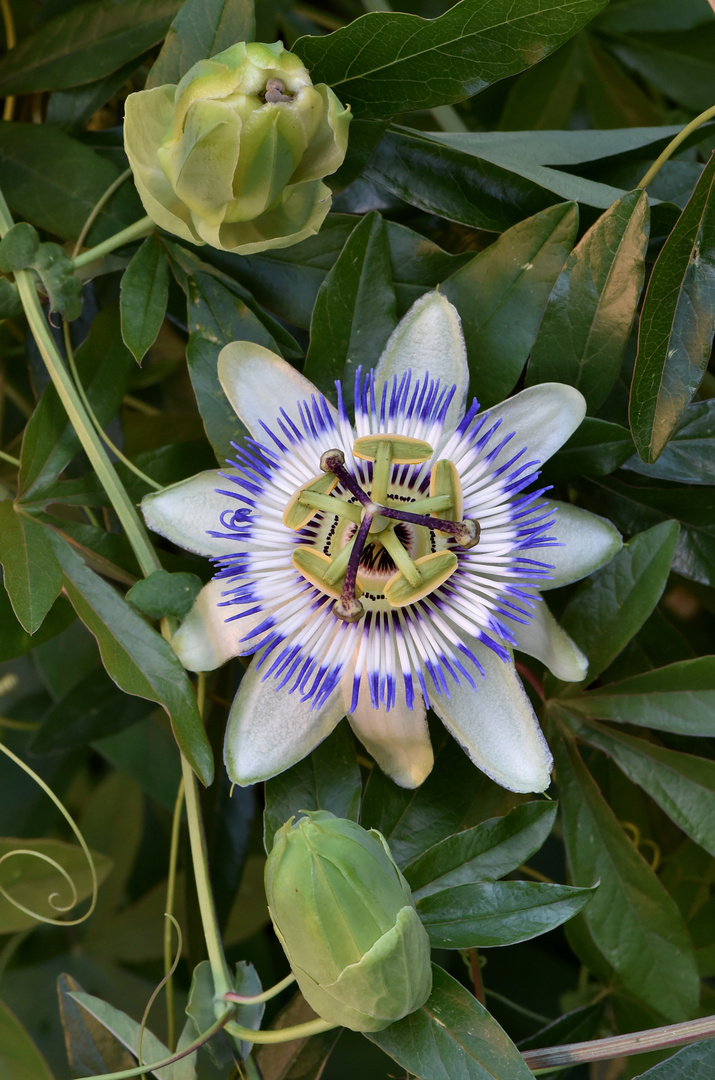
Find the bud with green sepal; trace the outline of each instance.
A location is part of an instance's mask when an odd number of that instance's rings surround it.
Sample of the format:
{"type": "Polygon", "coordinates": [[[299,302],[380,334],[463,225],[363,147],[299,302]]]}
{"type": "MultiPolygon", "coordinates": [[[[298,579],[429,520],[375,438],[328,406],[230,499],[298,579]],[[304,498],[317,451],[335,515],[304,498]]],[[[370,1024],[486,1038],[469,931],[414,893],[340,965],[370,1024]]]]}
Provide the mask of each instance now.
{"type": "Polygon", "coordinates": [[[317,232],[330,207],[331,191],[321,180],[341,166],[346,150],[350,113],[325,84],[314,85],[298,57],[285,50],[281,42],[270,44],[239,42],[215,57],[197,62],[179,82],[131,94],[126,101],[125,146],[140,197],[149,216],[162,228],[192,242],[242,254],[289,246],[317,232]]]}
{"type": "Polygon", "coordinates": [[[418,1008],[428,999],[432,983],[429,939],[415,908],[410,888],[395,863],[381,834],[325,811],[303,812],[297,821],[292,817],[277,833],[265,867],[266,894],[273,923],[305,999],[323,1019],[360,1031],[379,1031],[418,1008]]]}

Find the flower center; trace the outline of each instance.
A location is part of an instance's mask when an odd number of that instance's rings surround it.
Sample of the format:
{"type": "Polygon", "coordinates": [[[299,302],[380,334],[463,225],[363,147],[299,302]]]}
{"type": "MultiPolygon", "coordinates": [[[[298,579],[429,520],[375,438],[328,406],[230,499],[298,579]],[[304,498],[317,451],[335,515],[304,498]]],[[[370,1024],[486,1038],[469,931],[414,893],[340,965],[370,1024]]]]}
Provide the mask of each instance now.
{"type": "Polygon", "coordinates": [[[322,473],[297,489],[283,514],[284,525],[297,531],[304,529],[319,510],[335,518],[322,551],[309,543],[296,547],[291,562],[305,578],[328,595],[335,597],[334,615],[349,623],[360,619],[366,610],[359,597],[391,607],[404,607],[432,593],[452,575],[458,566],[458,555],[446,545],[449,538],[462,550],[477,545],[480,531],[478,522],[462,518],[462,490],[456,467],[447,458],[436,461],[430,473],[428,498],[406,500],[391,484],[394,466],[419,466],[434,456],[430,444],[410,437],[385,434],[358,437],[353,446],[353,456],[371,464],[372,477],[368,492],[345,466],[345,456],[340,449],[328,450],[321,458],[322,473]]]}

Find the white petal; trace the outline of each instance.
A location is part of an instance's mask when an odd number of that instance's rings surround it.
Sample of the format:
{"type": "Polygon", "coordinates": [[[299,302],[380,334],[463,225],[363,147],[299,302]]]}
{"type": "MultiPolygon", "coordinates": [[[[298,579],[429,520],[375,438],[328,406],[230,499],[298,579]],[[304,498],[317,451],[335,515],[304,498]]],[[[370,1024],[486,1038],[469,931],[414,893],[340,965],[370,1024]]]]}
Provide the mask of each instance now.
{"type": "Polygon", "coordinates": [[[574,582],[590,574],[611,560],[623,545],[622,537],[609,520],[572,505],[554,500],[549,503],[556,508],[555,524],[552,531],[561,546],[546,549],[537,557],[554,566],[553,577],[539,586],[542,591],[574,582]]]}
{"type": "MultiPolygon", "coordinates": [[[[322,396],[313,384],[283,359],[268,349],[248,341],[238,341],[225,346],[219,354],[218,363],[219,380],[232,406],[253,437],[262,442],[266,442],[266,432],[261,426],[262,421],[273,428],[282,408],[294,422],[302,428],[296,402],[310,399],[312,395],[322,396]]],[[[330,405],[332,416],[337,420],[337,411],[330,405]]]]}
{"type": "Polygon", "coordinates": [[[585,679],[588,669],[588,660],[575,643],[557,622],[543,601],[536,606],[534,617],[527,625],[513,623],[509,624],[517,639],[517,649],[539,660],[546,665],[557,678],[567,682],[579,682],[585,679]]]}
{"type": "MultiPolygon", "coordinates": [[[[404,684],[398,685],[396,692],[396,704],[388,712],[382,705],[378,710],[372,707],[367,679],[362,679],[357,708],[348,718],[356,735],[375,759],[381,770],[403,788],[417,788],[431,772],[434,760],[426,718],[426,710],[422,697],[416,697],[411,711],[406,705],[404,684]]],[[[345,693],[352,693],[352,675],[348,680],[344,680],[345,693]]]]}
{"type": "Polygon", "coordinates": [[[485,679],[476,675],[477,691],[463,679],[457,687],[450,681],[450,700],[443,693],[430,699],[432,708],[478,767],[497,783],[510,790],[521,792],[538,792],[548,788],[553,761],[530,702],[512,662],[503,662],[487,647],[472,639],[466,642],[484,667],[485,679]]]}
{"type": "Polygon", "coordinates": [[[255,661],[244,675],[230,712],[224,747],[224,759],[230,779],[242,787],[268,779],[287,769],[310,753],[334,728],[345,715],[342,694],[338,686],[321,708],[311,709],[311,701],[302,702],[298,691],[291,694],[271,677],[262,682],[263,670],[257,671],[255,661]]]}
{"type": "Polygon", "coordinates": [[[200,591],[189,613],[172,639],[172,647],[183,665],[188,670],[197,672],[214,670],[232,657],[254,652],[259,645],[259,638],[254,638],[247,642],[242,639],[263,622],[266,616],[263,611],[228,623],[224,620],[238,609],[223,608],[218,606],[227,583],[223,580],[214,579],[200,591]]]}
{"type": "Polygon", "coordinates": [[[524,390],[489,410],[491,418],[503,418],[502,429],[505,434],[514,431],[516,435],[514,442],[527,447],[530,456],[544,463],[566,442],[582,422],[586,411],[586,403],[582,394],[573,387],[558,383],[542,383],[524,390]]]}
{"type": "Polygon", "coordinates": [[[466,349],[459,316],[455,307],[439,292],[430,292],[416,301],[400,322],[389,339],[375,370],[376,388],[379,394],[384,383],[395,375],[400,376],[409,369],[420,378],[426,373],[446,387],[456,386],[456,391],[447,414],[444,432],[450,435],[464,415],[469,378],[466,349]]]}
{"type": "Polygon", "coordinates": [[[229,482],[223,479],[216,470],[208,470],[157,492],[146,495],[141,504],[142,512],[149,528],[181,547],[204,556],[226,555],[238,550],[238,544],[208,536],[207,529],[221,531],[220,513],[225,510],[241,505],[224,495],[216,494],[216,488],[221,487],[229,488],[229,482]]]}

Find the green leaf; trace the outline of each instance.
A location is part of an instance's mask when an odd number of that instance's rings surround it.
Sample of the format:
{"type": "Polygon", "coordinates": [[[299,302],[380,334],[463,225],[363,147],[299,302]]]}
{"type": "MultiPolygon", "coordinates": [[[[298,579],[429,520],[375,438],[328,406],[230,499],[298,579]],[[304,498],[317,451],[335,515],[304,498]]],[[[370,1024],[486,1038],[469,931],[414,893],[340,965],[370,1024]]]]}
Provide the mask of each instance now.
{"type": "Polygon", "coordinates": [[[300,38],[293,47],[309,69],[314,82],[327,82],[358,117],[375,118],[448,104],[470,97],[492,83],[519,72],[537,62],[569,39],[605,5],[603,0],[522,0],[517,12],[508,0],[463,0],[438,18],[426,21],[414,15],[391,12],[372,12],[327,36],[300,38]]]}
{"type": "Polygon", "coordinates": [[[433,964],[433,989],[428,1001],[419,1009],[380,1032],[366,1033],[366,1037],[397,1061],[400,1066],[424,1080],[493,1080],[504,1077],[510,1080],[530,1080],[532,1075],[515,1046],[497,1023],[475,997],[441,968],[433,964]]]}
{"type": "Polygon", "coordinates": [[[33,634],[39,628],[60,592],[62,585],[62,574],[43,527],[15,508],[14,504],[9,500],[0,503],[0,559],[4,572],[4,582],[16,616],[28,634],[33,634]]]}
{"type": "Polygon", "coordinates": [[[564,483],[581,476],[596,476],[609,474],[625,462],[631,453],[633,444],[629,430],[621,425],[587,416],[578,429],[557,454],[544,465],[543,474],[551,482],[564,483]]]}
{"type": "Polygon", "coordinates": [[[491,818],[471,828],[447,837],[431,847],[402,869],[416,899],[446,888],[486,879],[496,879],[516,869],[540,848],[550,833],[557,810],[557,804],[545,800],[529,802],[514,808],[504,816],[491,818]]]}
{"type": "Polygon", "coordinates": [[[46,124],[59,127],[70,134],[80,134],[89,119],[103,106],[110,101],[116,92],[127,83],[141,64],[143,57],[136,57],[115,71],[102,78],[84,85],[64,90],[56,90],[51,94],[47,105],[46,124]]]}
{"type": "Polygon", "coordinates": [[[177,84],[186,72],[199,60],[212,57],[235,43],[252,41],[255,33],[255,20],[252,0],[190,0],[182,4],[170,27],[159,55],[149,74],[146,84],[147,89],[166,84],[177,84]]]}
{"type": "Polygon", "coordinates": [[[691,1080],[706,1079],[715,1068],[715,1038],[694,1045],[683,1047],[666,1060],[634,1078],[634,1080],[691,1080]]]}
{"type": "MultiPolygon", "coordinates": [[[[76,354],[77,369],[92,409],[101,424],[106,425],[118,409],[135,366],[131,355],[121,340],[118,308],[113,305],[104,309],[93,322],[89,335],[76,354]]],[[[53,386],[49,385],[26,427],[22,446],[19,485],[22,500],[29,501],[56,479],[80,449],[80,443],[53,386]]]]}
{"type": "Polygon", "coordinates": [[[0,271],[7,273],[12,273],[30,266],[35,258],[39,249],[40,243],[39,237],[35,229],[23,221],[12,226],[5,235],[0,243],[0,271]]]}
{"type": "Polygon", "coordinates": [[[94,81],[120,68],[130,60],[141,55],[162,39],[179,5],[178,0],[126,0],[119,4],[114,0],[88,0],[49,20],[7,52],[0,62],[0,95],[29,93],[75,86],[94,81]]]}
{"type": "Polygon", "coordinates": [[[82,282],[75,273],[70,257],[59,245],[52,243],[40,243],[36,231],[27,223],[18,223],[10,229],[0,244],[0,269],[6,273],[24,269],[33,269],[38,274],[49,300],[51,312],[58,311],[69,321],[79,318],[82,308],[82,282]]]}
{"type": "Polygon", "coordinates": [[[218,379],[217,358],[220,351],[227,343],[238,340],[252,341],[278,353],[278,345],[273,337],[245,303],[220,280],[218,276],[198,270],[187,275],[183,267],[173,256],[181,250],[172,245],[170,251],[174,273],[187,296],[187,319],[190,333],[187,354],[189,372],[206,433],[218,460],[223,464],[231,449],[231,442],[247,432],[229,404],[218,379]]]}
{"type": "Polygon", "coordinates": [[[590,775],[572,743],[557,741],[554,747],[561,794],[566,852],[573,882],[589,887],[600,880],[600,887],[581,915],[595,944],[630,992],[671,1021],[682,1021],[696,1014],[699,997],[699,983],[691,940],[675,902],[627,836],[590,775]]]}
{"type": "Polygon", "coordinates": [[[33,635],[28,634],[16,619],[11,602],[6,590],[3,586],[0,590],[0,662],[8,661],[57,636],[74,620],[75,615],[70,604],[62,597],[57,600],[46,617],[40,629],[33,635]]]}
{"type": "Polygon", "coordinates": [[[7,319],[16,318],[24,313],[24,308],[15,284],[5,277],[0,277],[0,321],[7,319]]]}
{"type": "Polygon", "coordinates": [[[198,712],[195,696],[186,674],[170,647],[130,606],[114,589],[93,573],[59,536],[54,535],[51,540],[55,554],[63,570],[65,590],[78,615],[97,640],[106,670],[119,687],[126,692],[155,701],[163,707],[170,717],[175,738],[181,750],[203,783],[210,784],[213,773],[211,749],[198,712]]]}
{"type": "Polygon", "coordinates": [[[658,729],[664,731],[692,736],[712,737],[715,727],[715,657],[704,656],[695,659],[678,662],[604,686],[568,700],[568,709],[595,719],[604,719],[658,729]]]}
{"type": "Polygon", "coordinates": [[[664,590],[678,537],[678,525],[674,522],[666,522],[637,535],[605,566],[582,583],[567,605],[559,620],[562,626],[574,639],[589,659],[588,682],[592,680],[605,669],[641,627],[654,608],[664,590]]]}
{"type": "Polygon", "coordinates": [[[121,330],[124,342],[139,364],[156,339],[164,319],[169,293],[169,265],[166,249],[155,233],[146,239],[133,257],[122,277],[120,295],[121,330]]]}
{"type": "Polygon", "coordinates": [[[158,569],[146,578],[139,581],[126,593],[126,599],[142,612],[154,620],[159,619],[167,615],[183,618],[187,615],[204,583],[195,575],[184,572],[171,573],[163,569],[158,569]]]}
{"type": "Polygon", "coordinates": [[[625,461],[624,468],[648,477],[692,484],[715,485],[715,457],[712,453],[713,440],[715,436],[715,399],[693,403],[687,408],[672,438],[659,457],[657,461],[647,465],[636,455],[625,461]]]}
{"type": "Polygon", "coordinates": [[[554,1046],[579,1041],[584,1041],[594,1038],[600,1025],[604,1012],[604,1002],[598,1002],[574,1010],[553,1021],[528,1038],[519,1041],[518,1045],[521,1052],[528,1050],[554,1046]]]}
{"type": "Polygon", "coordinates": [[[361,780],[351,733],[347,724],[341,724],[310,755],[283,773],[267,781],[265,786],[264,843],[267,853],[271,850],[276,831],[291,817],[303,810],[329,810],[337,816],[357,820],[361,793],[361,780]]]}
{"type": "MultiPolygon", "coordinates": [[[[59,905],[70,905],[74,897],[67,880],[61,872],[47,860],[52,860],[66,871],[77,892],[77,905],[92,895],[92,877],[85,854],[78,845],[46,839],[2,838],[0,842],[0,883],[7,894],[0,896],[0,934],[13,933],[37,926],[37,919],[19,909],[17,903],[46,919],[59,919],[81,915],[75,904],[69,913],[60,911],[59,905]]],[[[91,852],[99,882],[103,880],[111,869],[111,861],[97,852],[91,852]]]]}
{"type": "MultiPolygon", "coordinates": [[[[186,1011],[188,1019],[185,1035],[187,1045],[201,1037],[215,1023],[215,991],[210,962],[202,961],[194,968],[186,1011]]],[[[244,996],[253,996],[262,993],[261,982],[252,964],[240,962],[237,967],[233,990],[244,996]]],[[[217,1067],[230,1068],[234,1062],[234,1056],[223,1033],[219,1033],[206,1046],[217,1067]]],[[[239,1005],[233,1018],[241,1026],[256,1030],[260,1028],[265,1005],[260,1003],[256,1005],[239,1005]]],[[[242,1049],[243,1060],[250,1051],[251,1044],[243,1043],[237,1042],[242,1049]]]]}
{"type": "MultiPolygon", "coordinates": [[[[96,1020],[136,1057],[139,1043],[140,1025],[125,1013],[97,997],[81,991],[73,991],[69,995],[80,1007],[96,1020]]],[[[146,1072],[162,1080],[186,1080],[195,1075],[196,1051],[189,1055],[189,1062],[183,1059],[156,1072],[147,1068],[146,1072]],[[190,1071],[186,1071],[188,1063],[190,1071]]],[[[142,1042],[142,1059],[148,1063],[162,1060],[171,1056],[171,1052],[148,1028],[144,1028],[142,1042]]]]}
{"type": "Polygon", "coordinates": [[[22,1024],[4,1002],[0,1001],[0,1071],[6,1080],[44,1080],[53,1080],[53,1074],[43,1056],[22,1024]]]}
{"type": "Polygon", "coordinates": [[[655,462],[675,430],[705,372],[715,331],[715,199],[712,194],[715,177],[715,158],[713,154],[679,220],[663,247],[653,270],[644,301],[641,317],[638,349],[631,388],[630,421],[636,448],[643,461],[655,462]]]}
{"type": "Polygon", "coordinates": [[[615,202],[588,231],[571,254],[553,289],[532,351],[527,374],[527,385],[555,381],[575,386],[584,394],[590,412],[595,412],[607,397],[620,372],[622,357],[636,312],[644,277],[644,260],[649,231],[649,213],[647,195],[642,191],[633,191],[615,202]]]}
{"type": "Polygon", "coordinates": [[[76,1003],[70,995],[74,991],[81,991],[81,987],[72,976],[62,973],[57,980],[60,1014],[68,1060],[74,1076],[86,1076],[132,1068],[135,1060],[114,1037],[107,1037],[106,1029],[76,1003]]]}
{"type": "Polygon", "coordinates": [[[619,732],[609,730],[593,723],[578,722],[577,732],[580,738],[608,754],[625,775],[644,790],[686,834],[711,854],[715,855],[715,761],[680,752],[619,732]]]}
{"type": "Polygon", "coordinates": [[[181,765],[175,738],[163,718],[151,715],[114,734],[93,739],[92,748],[108,762],[114,770],[135,781],[147,796],[170,814],[175,804],[177,791],[181,778],[181,765]]]}
{"type": "Polygon", "coordinates": [[[386,228],[380,215],[373,211],[365,216],[354,229],[336,262],[320,286],[311,318],[311,335],[303,372],[330,400],[335,398],[335,379],[343,379],[346,389],[351,390],[357,368],[361,366],[364,372],[375,366],[397,322],[395,296],[391,278],[390,255],[386,228]]]}
{"type": "Polygon", "coordinates": [[[451,740],[446,740],[438,750],[435,746],[435,764],[432,771],[420,787],[411,790],[399,787],[378,769],[373,769],[366,787],[361,809],[360,822],[364,827],[378,829],[389,843],[393,857],[400,867],[412,862],[427,849],[460,829],[471,806],[480,796],[479,786],[482,782],[473,765],[459,747],[451,740]]]}
{"type": "Polygon", "coordinates": [[[326,219],[318,234],[288,248],[242,257],[216,251],[201,253],[249,289],[258,302],[275,311],[280,311],[282,317],[296,326],[307,329],[310,325],[312,311],[319,287],[341,252],[356,223],[354,216],[330,213],[326,219]]]}
{"type": "Polygon", "coordinates": [[[672,565],[674,571],[703,584],[715,584],[715,488],[701,488],[693,489],[665,483],[657,484],[643,480],[639,483],[620,474],[618,479],[609,477],[589,485],[589,492],[595,496],[593,509],[598,510],[610,517],[623,533],[634,533],[656,523],[675,520],[680,523],[681,529],[672,565]]]}
{"type": "Polygon", "coordinates": [[[619,36],[609,42],[610,49],[625,66],[656,85],[662,93],[697,113],[710,107],[715,95],[715,65],[712,60],[715,49],[715,28],[708,19],[707,24],[683,31],[672,31],[668,33],[634,33],[623,37],[619,36]]]}
{"type": "MultiPolygon", "coordinates": [[[[0,169],[3,179],[3,192],[12,211],[18,216],[66,240],[76,240],[94,206],[122,171],[87,146],[56,128],[41,124],[0,121],[0,169]]],[[[95,244],[133,223],[143,215],[143,209],[132,184],[124,184],[100,211],[86,238],[89,245],[95,244]]],[[[11,49],[6,58],[16,51],[11,49]]]]}
{"type": "Polygon", "coordinates": [[[461,949],[510,945],[544,934],[574,916],[588,903],[597,887],[585,889],[547,883],[514,881],[502,882],[484,881],[475,883],[459,885],[433,893],[417,901],[417,911],[428,932],[432,948],[461,949]]]}
{"type": "Polygon", "coordinates": [[[31,742],[31,752],[37,754],[54,753],[85,746],[90,742],[113,734],[145,718],[155,707],[155,703],[121,693],[101,666],[89,673],[76,684],[43,715],[38,729],[31,742]]]}
{"type": "Polygon", "coordinates": [[[507,230],[491,245],[444,281],[440,290],[457,308],[462,319],[473,389],[483,407],[488,407],[502,400],[513,390],[525,364],[538,330],[549,295],[576,237],[578,225],[578,207],[572,203],[561,203],[546,209],[507,230]]]}
{"type": "Polygon", "coordinates": [[[559,201],[559,197],[542,186],[522,177],[515,167],[506,167],[409,129],[388,129],[365,167],[363,175],[419,209],[471,227],[500,233],[511,226],[559,201]]]}

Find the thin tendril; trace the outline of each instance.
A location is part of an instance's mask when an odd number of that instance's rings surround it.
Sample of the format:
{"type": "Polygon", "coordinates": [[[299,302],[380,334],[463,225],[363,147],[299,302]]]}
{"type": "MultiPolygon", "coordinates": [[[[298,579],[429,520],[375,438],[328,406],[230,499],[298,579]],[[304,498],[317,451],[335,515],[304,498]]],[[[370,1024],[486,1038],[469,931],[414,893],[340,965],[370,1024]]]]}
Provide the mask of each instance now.
{"type": "Polygon", "coordinates": [[[72,254],[72,259],[76,258],[92,225],[100,212],[114,193],[132,174],[131,168],[128,168],[115,179],[100,198],[94,206],[84,224],[75,245],[72,254]]]}
{"type": "Polygon", "coordinates": [[[70,336],[69,325],[68,321],[63,321],[63,331],[68,363],[75,386],[84,406],[95,429],[102,440],[121,462],[155,491],[162,490],[162,486],[143,472],[126,457],[106,434],[92,408],[80,379],[75,360],[70,336]]]}
{"type": "MultiPolygon", "coordinates": [[[[33,779],[57,807],[71,828],[88,862],[92,883],[92,897],[89,909],[84,915],[72,920],[55,919],[40,915],[18,902],[0,884],[0,894],[14,907],[38,921],[52,925],[71,926],[80,924],[90,917],[96,906],[98,891],[98,883],[96,869],[91,853],[81,832],[71,816],[59,799],[44,781],[27,765],[0,741],[0,750],[33,779]]],[[[54,866],[69,885],[74,899],[69,905],[63,906],[57,903],[58,893],[52,893],[47,902],[57,911],[69,911],[78,901],[77,890],[67,871],[58,863],[45,854],[29,849],[18,849],[1,856],[0,863],[13,856],[23,854],[33,856],[54,866]]]]}
{"type": "MultiPolygon", "coordinates": [[[[167,884],[166,911],[167,919],[174,921],[173,916],[178,858],[181,818],[182,809],[184,804],[184,783],[182,778],[179,783],[173,812],[167,884]]],[[[171,964],[171,922],[167,921],[165,925],[164,942],[164,965],[166,988],[167,1030],[167,1044],[171,1050],[175,1049],[173,975],[176,966],[171,964]]]]}
{"type": "Polygon", "coordinates": [[[181,928],[178,922],[172,914],[165,912],[165,917],[169,921],[169,925],[173,925],[176,931],[178,940],[177,947],[171,967],[158,984],[150,996],[141,1019],[139,1030],[136,1056],[139,1064],[144,1064],[142,1056],[142,1045],[147,1022],[150,1011],[163,986],[169,982],[177,967],[181,956],[183,945],[183,938],[181,928]]]}

